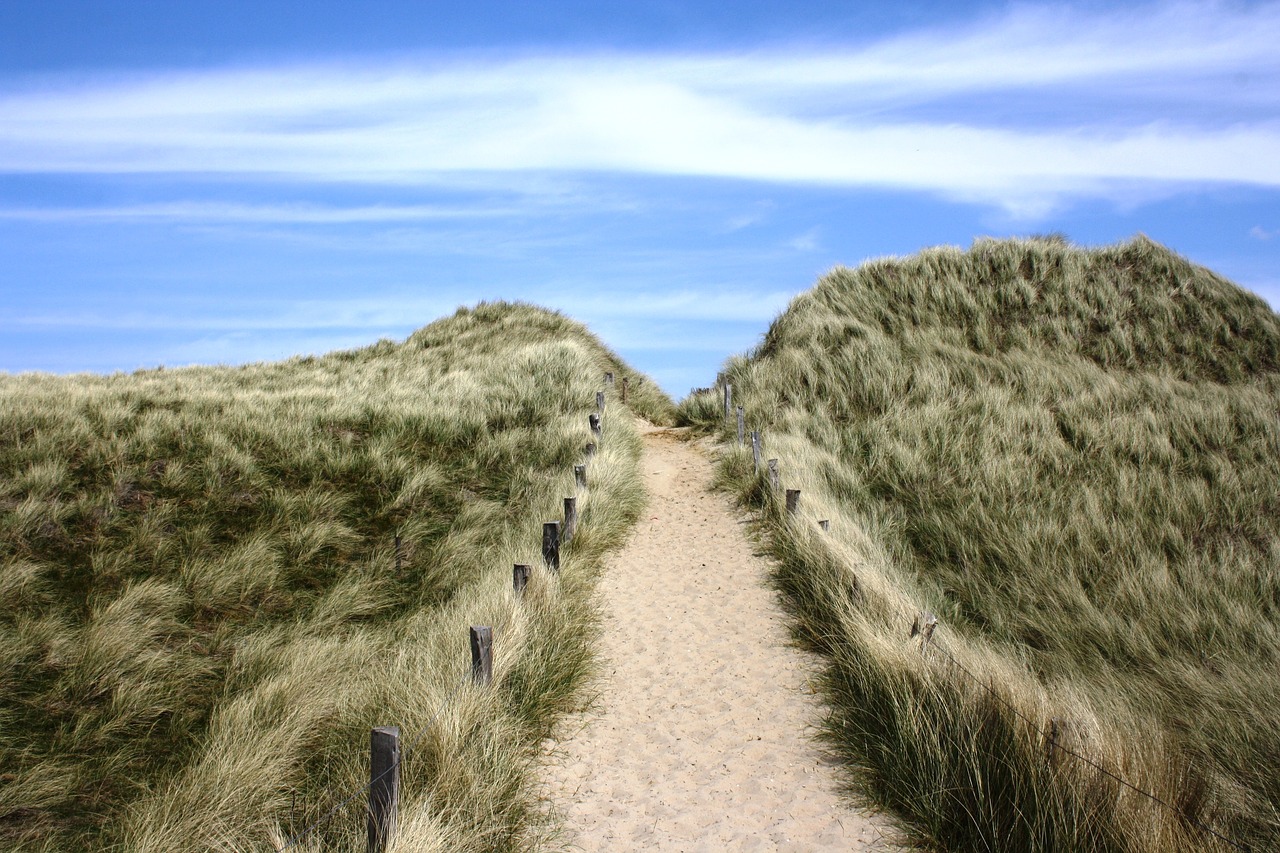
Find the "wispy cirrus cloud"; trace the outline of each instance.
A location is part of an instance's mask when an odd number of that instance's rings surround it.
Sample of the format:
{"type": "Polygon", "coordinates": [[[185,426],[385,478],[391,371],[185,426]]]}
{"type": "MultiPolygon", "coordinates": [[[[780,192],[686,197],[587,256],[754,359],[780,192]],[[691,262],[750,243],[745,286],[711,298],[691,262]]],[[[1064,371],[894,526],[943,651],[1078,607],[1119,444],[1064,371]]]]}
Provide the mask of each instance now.
{"type": "MultiPolygon", "coordinates": [[[[1073,197],[1130,198],[1216,182],[1280,187],[1280,4],[1187,3],[1113,12],[1023,5],[954,32],[924,30],[865,45],[782,48],[722,55],[589,54],[530,57],[501,61],[461,57],[214,70],[18,88],[0,94],[0,173],[163,173],[217,175],[224,179],[429,184],[462,176],[610,172],[727,178],[767,182],[907,189],[993,206],[1034,217],[1073,197]],[[1047,98],[1053,117],[1033,105],[1047,98]]],[[[431,217],[429,209],[362,207],[343,212],[177,206],[136,209],[132,215],[231,217],[307,221],[431,217]]]]}
{"type": "MultiPolygon", "coordinates": [[[[425,320],[453,311],[459,300],[450,295],[399,293],[383,293],[369,296],[239,301],[231,307],[214,300],[179,300],[142,311],[104,312],[92,309],[12,314],[0,322],[0,328],[38,328],[236,332],[265,332],[306,329],[311,330],[413,330],[425,320]]],[[[747,294],[731,288],[682,289],[645,293],[594,295],[577,287],[560,287],[531,294],[536,302],[591,321],[625,320],[756,322],[771,319],[795,294],[776,290],[747,294]]]]}
{"type": "Polygon", "coordinates": [[[527,207],[488,207],[481,205],[381,205],[347,206],[304,204],[261,204],[182,201],[176,202],[97,207],[0,207],[0,219],[36,222],[85,222],[190,221],[204,223],[222,223],[336,225],[444,221],[475,218],[495,218],[525,214],[527,207]]]}

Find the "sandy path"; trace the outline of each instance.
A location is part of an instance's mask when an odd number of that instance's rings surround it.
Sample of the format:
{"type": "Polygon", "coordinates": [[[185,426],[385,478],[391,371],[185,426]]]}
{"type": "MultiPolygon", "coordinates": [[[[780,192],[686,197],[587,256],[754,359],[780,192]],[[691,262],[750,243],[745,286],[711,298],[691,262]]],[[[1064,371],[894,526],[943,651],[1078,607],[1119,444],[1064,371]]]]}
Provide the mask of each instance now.
{"type": "Polygon", "coordinates": [[[822,711],[807,685],[813,662],[788,644],[781,611],[765,582],[767,564],[755,555],[725,496],[709,492],[712,464],[698,449],[661,430],[646,427],[642,468],[651,501],[629,544],[613,558],[599,588],[607,626],[603,648],[605,680],[597,707],[564,726],[564,742],[552,745],[549,795],[566,820],[571,849],[620,851],[891,850],[881,838],[884,821],[855,811],[836,797],[836,777],[807,735],[822,711]]]}

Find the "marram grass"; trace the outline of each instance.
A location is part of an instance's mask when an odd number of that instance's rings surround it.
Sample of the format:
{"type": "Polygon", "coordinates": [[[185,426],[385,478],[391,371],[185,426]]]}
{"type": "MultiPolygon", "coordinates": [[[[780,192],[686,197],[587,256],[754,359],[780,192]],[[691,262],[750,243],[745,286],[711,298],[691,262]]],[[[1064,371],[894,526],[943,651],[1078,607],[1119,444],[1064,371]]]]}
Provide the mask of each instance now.
{"type": "Polygon", "coordinates": [[[1142,237],[1118,246],[1086,251],[1057,240],[978,241],[968,252],[947,247],[831,272],[774,322],[756,351],[727,362],[723,375],[765,441],[765,458],[779,458],[784,488],[801,489],[801,512],[789,518],[734,440],[711,393],[681,403],[683,420],[724,430],[721,482],[758,507],[799,634],[827,654],[828,736],[844,750],[871,797],[906,818],[921,842],[950,850],[1145,851],[1237,849],[1202,826],[1256,851],[1280,849],[1280,713],[1280,319],[1256,297],[1142,237]],[[941,625],[923,653],[909,630],[920,611],[937,613],[941,625]],[[1161,799],[1162,805],[1114,780],[1114,775],[1161,799]]]}
{"type": "MultiPolygon", "coordinates": [[[[575,323],[527,305],[483,304],[419,330],[405,342],[244,368],[187,368],[102,377],[0,376],[0,848],[33,851],[264,851],[281,847],[367,781],[368,728],[398,724],[405,744],[398,850],[510,850],[536,846],[552,828],[538,799],[531,757],[553,718],[570,706],[592,663],[587,643],[596,619],[587,599],[603,554],[626,531],[641,508],[638,435],[613,392],[588,491],[579,494],[580,529],[556,577],[541,570],[541,522],[557,519],[590,435],[587,420],[606,369],[630,378],[630,406],[651,419],[663,421],[669,402],[575,323]],[[464,684],[470,624],[495,626],[495,687],[484,690],[464,684]],[[521,603],[511,593],[511,566],[535,564],[534,576],[521,603]],[[394,541],[403,537],[398,573],[394,541]]],[[[291,848],[306,851],[364,849],[364,799],[360,796],[291,848]]]]}

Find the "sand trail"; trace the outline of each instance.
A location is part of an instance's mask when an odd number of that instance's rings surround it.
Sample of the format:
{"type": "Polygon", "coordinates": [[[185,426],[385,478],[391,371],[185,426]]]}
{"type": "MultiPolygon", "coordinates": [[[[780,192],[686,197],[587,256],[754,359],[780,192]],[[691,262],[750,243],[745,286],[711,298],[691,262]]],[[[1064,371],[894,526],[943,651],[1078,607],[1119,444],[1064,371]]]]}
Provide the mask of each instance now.
{"type": "Polygon", "coordinates": [[[859,812],[837,796],[837,777],[809,735],[822,710],[808,685],[816,664],[788,643],[781,610],[766,583],[767,563],[753,553],[741,521],[724,496],[710,492],[712,464],[699,449],[668,431],[643,425],[645,446],[642,467],[650,502],[628,545],[613,556],[599,589],[606,622],[600,702],[561,729],[562,742],[552,744],[547,794],[565,818],[571,850],[751,851],[889,850],[887,821],[859,812]]]}

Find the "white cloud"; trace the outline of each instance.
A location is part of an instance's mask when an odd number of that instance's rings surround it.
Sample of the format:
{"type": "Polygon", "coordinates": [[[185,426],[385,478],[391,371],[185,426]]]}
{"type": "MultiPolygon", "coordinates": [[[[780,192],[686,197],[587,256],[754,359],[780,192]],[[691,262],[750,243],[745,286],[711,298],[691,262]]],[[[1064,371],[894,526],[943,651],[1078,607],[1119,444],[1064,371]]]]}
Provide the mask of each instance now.
{"type": "MultiPolygon", "coordinates": [[[[1280,5],[1197,4],[1156,5],[1133,11],[1098,13],[1059,7],[1019,7],[958,32],[924,31],[857,48],[796,49],[721,56],[588,55],[512,60],[281,67],[164,75],[0,94],[0,172],[181,173],[328,182],[429,183],[458,176],[606,171],[917,190],[1000,207],[1018,216],[1038,216],[1074,195],[1124,199],[1129,193],[1215,182],[1280,187],[1280,5]],[[1059,112],[1054,126],[970,116],[974,103],[1012,93],[1043,93],[1059,112]],[[1108,103],[1116,98],[1142,104],[1147,118],[1128,126],[1108,103]],[[1201,106],[1239,106],[1234,123],[1202,117],[1201,106]]],[[[332,216],[414,216],[413,210],[365,208],[332,216]]],[[[262,213],[287,219],[288,209],[262,213]]]]}
{"type": "Polygon", "coordinates": [[[403,205],[377,205],[344,207],[308,204],[280,205],[203,202],[174,202],[111,207],[46,208],[32,207],[0,208],[0,219],[40,222],[100,221],[105,222],[165,220],[210,223],[303,224],[343,224],[448,221],[470,218],[487,218],[520,215],[528,211],[524,208],[514,207],[403,205]]]}
{"type": "Polygon", "coordinates": [[[761,201],[751,206],[749,210],[728,219],[724,226],[724,232],[730,233],[742,230],[763,223],[769,219],[775,206],[771,201],[761,201]]]}
{"type": "Polygon", "coordinates": [[[1253,226],[1249,232],[1250,236],[1262,241],[1268,241],[1277,236],[1280,236],[1280,230],[1270,230],[1266,229],[1261,226],[1253,226]]]}
{"type": "MultiPolygon", "coordinates": [[[[404,334],[452,311],[460,304],[475,302],[450,294],[422,295],[389,293],[349,298],[246,301],[216,308],[204,303],[176,304],[142,312],[105,312],[89,307],[83,310],[9,316],[0,328],[63,328],[229,332],[304,330],[365,330],[365,334],[404,334]]],[[[728,290],[683,290],[625,295],[593,293],[588,285],[578,283],[555,289],[532,290],[527,299],[593,323],[610,320],[713,321],[724,323],[757,323],[774,318],[795,294],[781,291],[751,292],[728,290]]]]}
{"type": "Polygon", "coordinates": [[[705,321],[744,323],[756,323],[773,319],[789,302],[795,293],[776,291],[751,292],[740,290],[684,290],[647,293],[597,295],[580,286],[567,290],[567,297],[548,292],[535,301],[589,321],[593,324],[606,319],[627,319],[705,321]]]}
{"type": "Polygon", "coordinates": [[[787,246],[795,251],[804,252],[815,251],[819,246],[819,229],[814,228],[788,241],[787,246]]]}
{"type": "Polygon", "coordinates": [[[140,366],[163,365],[170,367],[217,364],[237,365],[261,361],[272,361],[299,355],[318,355],[340,350],[352,349],[369,346],[379,337],[397,338],[392,332],[385,335],[344,334],[322,331],[314,332],[299,330],[282,334],[278,333],[266,334],[237,331],[205,336],[178,344],[158,347],[156,361],[140,366]]]}
{"type": "Polygon", "coordinates": [[[375,331],[381,335],[386,330],[401,329],[405,333],[455,309],[458,302],[446,296],[424,297],[394,294],[373,297],[300,300],[237,301],[229,307],[204,303],[173,304],[146,311],[120,312],[99,311],[87,306],[84,310],[11,315],[0,327],[59,329],[69,328],[144,331],[194,331],[244,333],[253,331],[326,330],[330,329],[375,331]]]}

